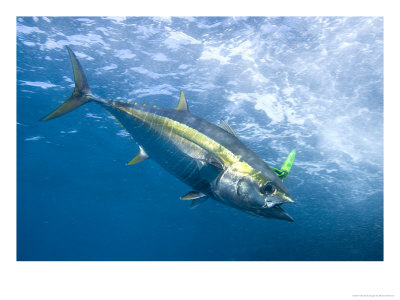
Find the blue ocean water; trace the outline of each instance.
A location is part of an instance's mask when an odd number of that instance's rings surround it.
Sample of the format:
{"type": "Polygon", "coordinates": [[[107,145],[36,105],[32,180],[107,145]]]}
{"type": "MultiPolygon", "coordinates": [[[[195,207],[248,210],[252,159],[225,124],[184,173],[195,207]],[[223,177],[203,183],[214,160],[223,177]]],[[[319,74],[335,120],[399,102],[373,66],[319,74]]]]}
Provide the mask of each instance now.
{"type": "Polygon", "coordinates": [[[18,17],[17,22],[17,260],[371,260],[383,260],[383,19],[366,17],[329,17],[218,18],[214,17],[156,18],[112,18],[18,17]],[[73,89],[72,69],[65,46],[70,46],[80,60],[93,92],[103,98],[131,100],[161,107],[176,107],[180,90],[185,91],[191,112],[213,123],[226,118],[243,141],[270,165],[279,167],[292,148],[297,150],[296,161],[285,183],[297,202],[283,206],[296,222],[259,218],[210,200],[194,210],[178,198],[191,189],[150,160],[131,167],[125,164],[137,154],[138,148],[116,121],[100,107],[90,103],[60,118],[45,122],[38,121],[69,97],[73,89]]]}

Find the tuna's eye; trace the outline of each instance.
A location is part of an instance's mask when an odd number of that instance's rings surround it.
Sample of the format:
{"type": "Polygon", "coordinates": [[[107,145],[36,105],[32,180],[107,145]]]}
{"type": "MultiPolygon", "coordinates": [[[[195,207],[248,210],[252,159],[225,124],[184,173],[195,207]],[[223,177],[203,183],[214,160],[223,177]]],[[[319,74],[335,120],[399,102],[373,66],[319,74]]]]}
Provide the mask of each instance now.
{"type": "Polygon", "coordinates": [[[274,184],[272,182],[268,182],[266,183],[260,188],[260,192],[263,194],[268,195],[274,194],[276,192],[276,188],[274,184]]]}

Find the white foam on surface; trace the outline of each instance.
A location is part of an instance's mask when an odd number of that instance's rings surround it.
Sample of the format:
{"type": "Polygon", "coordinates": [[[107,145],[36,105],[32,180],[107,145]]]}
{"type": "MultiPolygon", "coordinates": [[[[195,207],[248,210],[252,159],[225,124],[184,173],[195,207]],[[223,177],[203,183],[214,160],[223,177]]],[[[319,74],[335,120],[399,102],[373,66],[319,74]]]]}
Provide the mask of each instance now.
{"type": "Polygon", "coordinates": [[[169,60],[165,54],[161,53],[157,53],[152,56],[152,57],[154,60],[164,62],[169,61],[169,60]]]}
{"type": "Polygon", "coordinates": [[[133,67],[129,69],[131,70],[138,73],[142,74],[154,79],[157,79],[168,76],[173,76],[177,74],[175,73],[171,73],[163,74],[155,73],[141,66],[142,67],[133,67]]]}
{"type": "Polygon", "coordinates": [[[198,40],[182,32],[176,31],[171,31],[168,37],[164,40],[164,44],[169,48],[173,50],[175,50],[179,49],[182,45],[195,44],[201,44],[201,41],[198,40]]]}
{"type": "Polygon", "coordinates": [[[24,141],[36,141],[40,140],[44,138],[43,136],[32,136],[34,137],[26,138],[25,137],[24,141]]]}
{"type": "Polygon", "coordinates": [[[220,52],[223,50],[224,46],[207,46],[207,44],[204,48],[199,60],[216,60],[220,63],[223,64],[227,64],[230,60],[229,56],[224,55],[220,52]]]}
{"type": "Polygon", "coordinates": [[[23,41],[23,44],[27,46],[32,47],[36,46],[36,43],[28,41],[23,41]]]}
{"type": "Polygon", "coordinates": [[[94,60],[94,58],[83,53],[75,51],[76,52],[74,52],[77,57],[81,59],[90,60],[88,61],[93,60],[94,60]]]}
{"type": "Polygon", "coordinates": [[[170,95],[177,94],[178,90],[178,89],[168,84],[160,84],[162,85],[158,85],[152,86],[148,88],[137,89],[137,90],[131,92],[130,95],[135,95],[139,97],[149,96],[154,95],[170,95]]]}
{"type": "Polygon", "coordinates": [[[132,54],[131,50],[127,49],[122,49],[118,50],[115,50],[114,52],[116,57],[117,57],[124,60],[125,59],[130,59],[135,57],[137,55],[133,53],[132,54]]]}
{"type": "Polygon", "coordinates": [[[115,69],[119,68],[118,67],[116,64],[112,63],[113,64],[110,64],[104,67],[100,68],[98,68],[98,70],[107,71],[115,69]]]}
{"type": "Polygon", "coordinates": [[[53,88],[54,87],[58,87],[58,85],[53,84],[49,82],[44,82],[34,81],[36,82],[30,81],[26,81],[20,80],[20,84],[23,85],[31,86],[35,87],[39,87],[43,89],[53,88]]]}
{"type": "Polygon", "coordinates": [[[33,33],[37,33],[46,34],[46,32],[42,30],[41,30],[37,27],[33,27],[24,25],[20,23],[17,23],[17,33],[20,34],[26,34],[28,35],[33,33]]]}

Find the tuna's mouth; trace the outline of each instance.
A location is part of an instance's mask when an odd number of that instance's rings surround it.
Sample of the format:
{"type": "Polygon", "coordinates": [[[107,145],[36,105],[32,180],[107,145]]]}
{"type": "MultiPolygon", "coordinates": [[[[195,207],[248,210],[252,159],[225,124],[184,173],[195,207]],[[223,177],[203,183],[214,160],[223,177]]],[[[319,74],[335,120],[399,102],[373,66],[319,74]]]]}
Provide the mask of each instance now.
{"type": "Polygon", "coordinates": [[[265,203],[263,207],[264,208],[271,208],[273,207],[278,203],[269,201],[267,200],[269,199],[265,199],[265,203]]]}
{"type": "Polygon", "coordinates": [[[265,198],[265,203],[263,206],[263,208],[272,208],[277,205],[280,205],[286,203],[291,203],[295,202],[291,197],[284,195],[284,196],[270,200],[269,198],[265,198]]]}

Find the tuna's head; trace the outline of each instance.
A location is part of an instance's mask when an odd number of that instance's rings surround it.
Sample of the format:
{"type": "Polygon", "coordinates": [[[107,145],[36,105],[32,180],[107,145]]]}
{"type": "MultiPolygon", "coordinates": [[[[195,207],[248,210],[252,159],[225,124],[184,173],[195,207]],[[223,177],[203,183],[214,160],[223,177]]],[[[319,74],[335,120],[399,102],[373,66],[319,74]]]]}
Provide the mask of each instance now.
{"type": "Polygon", "coordinates": [[[292,218],[280,207],[280,205],[288,202],[294,202],[291,198],[288,190],[280,178],[275,175],[273,171],[262,174],[261,172],[249,169],[248,166],[242,163],[239,163],[227,169],[226,169],[217,182],[214,191],[215,194],[219,200],[229,205],[236,207],[249,213],[264,217],[284,219],[292,222],[292,218]]]}

